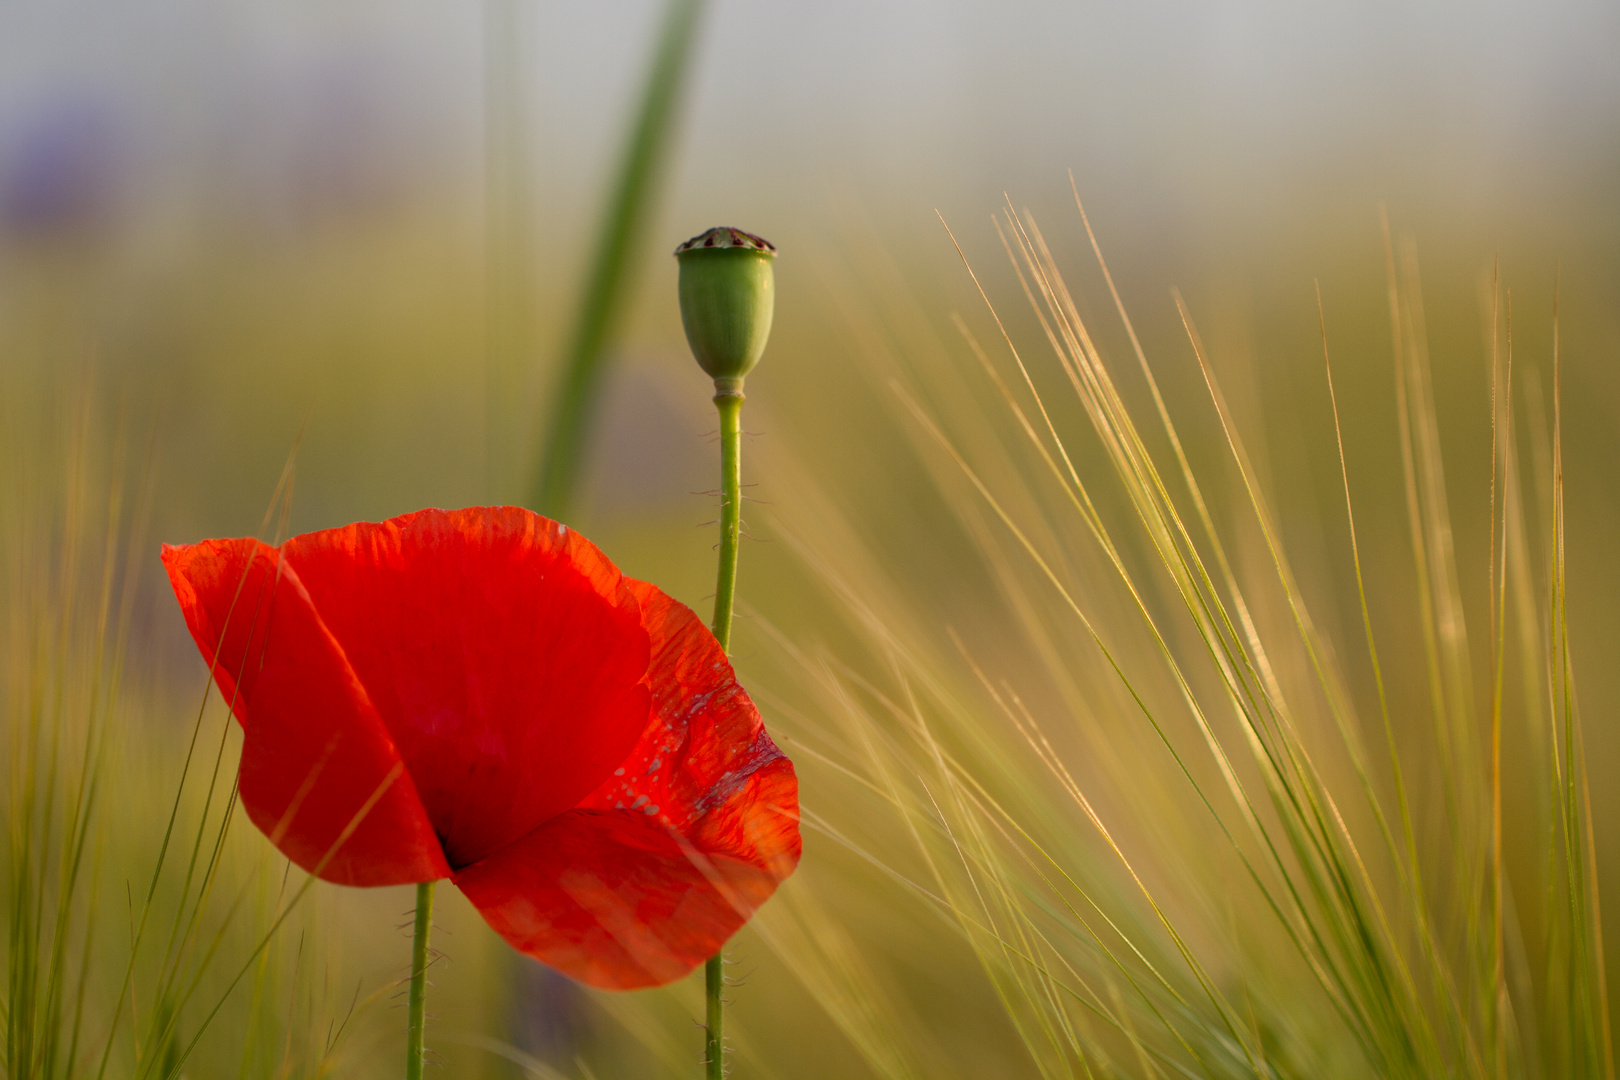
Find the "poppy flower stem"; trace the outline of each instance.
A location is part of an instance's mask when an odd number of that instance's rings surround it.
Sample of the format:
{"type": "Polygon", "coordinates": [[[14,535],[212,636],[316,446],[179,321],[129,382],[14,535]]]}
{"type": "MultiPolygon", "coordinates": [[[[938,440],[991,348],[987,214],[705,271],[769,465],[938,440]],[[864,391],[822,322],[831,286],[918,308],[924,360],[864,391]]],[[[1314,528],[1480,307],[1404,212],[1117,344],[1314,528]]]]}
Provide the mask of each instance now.
{"type": "MultiPolygon", "coordinates": [[[[713,399],[719,414],[721,449],[721,534],[712,631],[722,650],[729,653],[740,534],[740,411],[745,399],[739,379],[715,379],[717,393],[713,399]]],[[[706,1029],[705,1046],[706,1080],[723,1080],[725,1073],[723,1031],[723,958],[718,953],[707,961],[705,968],[706,1009],[706,1029]]]]}
{"type": "Polygon", "coordinates": [[[705,1075],[707,1080],[724,1080],[725,1072],[723,1032],[723,1001],[721,994],[723,987],[723,959],[719,953],[707,960],[705,967],[706,997],[705,1075]]]}
{"type": "Polygon", "coordinates": [[[422,1080],[424,1065],[424,1045],[426,973],[429,960],[429,937],[431,927],[435,882],[429,881],[417,885],[417,900],[415,912],[411,978],[409,995],[406,1070],[406,1080],[422,1080]]]}
{"type": "Polygon", "coordinates": [[[738,380],[716,380],[717,393],[714,398],[720,421],[721,459],[721,532],[714,612],[711,627],[719,646],[729,654],[730,637],[735,591],[740,533],[740,410],[745,399],[738,380]]]}

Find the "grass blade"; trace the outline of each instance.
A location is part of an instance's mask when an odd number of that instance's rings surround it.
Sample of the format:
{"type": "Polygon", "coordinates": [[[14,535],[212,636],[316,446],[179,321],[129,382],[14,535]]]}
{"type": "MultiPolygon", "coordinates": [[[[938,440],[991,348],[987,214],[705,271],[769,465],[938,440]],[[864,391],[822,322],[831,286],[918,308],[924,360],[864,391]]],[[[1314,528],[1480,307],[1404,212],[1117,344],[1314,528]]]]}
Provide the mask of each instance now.
{"type": "Polygon", "coordinates": [[[613,191],[591,250],[593,262],[574,322],[548,420],[541,432],[542,448],[528,504],[553,519],[565,519],[571,511],[596,397],[601,384],[603,355],[632,282],[631,255],[652,207],[690,63],[705,0],[670,0],[613,191]]]}

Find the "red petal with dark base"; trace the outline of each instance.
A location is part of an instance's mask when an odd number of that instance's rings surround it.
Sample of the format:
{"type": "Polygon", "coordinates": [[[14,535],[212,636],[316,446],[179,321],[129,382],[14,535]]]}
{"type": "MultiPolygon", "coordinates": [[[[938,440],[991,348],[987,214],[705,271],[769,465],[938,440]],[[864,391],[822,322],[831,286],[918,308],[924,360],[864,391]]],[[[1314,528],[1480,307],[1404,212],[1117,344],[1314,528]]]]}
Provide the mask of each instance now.
{"type": "Polygon", "coordinates": [[[791,764],[774,745],[716,642],[691,611],[648,584],[629,582],[639,599],[653,654],[648,674],[653,704],[641,739],[606,782],[571,811],[459,874],[454,879],[495,929],[514,946],[576,978],[604,988],[627,989],[663,983],[683,975],[715,953],[796,866],[800,852],[796,779],[791,764]]]}
{"type": "Polygon", "coordinates": [[[342,884],[377,885],[430,880],[452,873],[492,926],[517,947],[584,981],[612,989],[654,985],[680,977],[715,952],[794,869],[800,854],[796,779],[716,643],[692,612],[651,586],[625,578],[594,546],[561,526],[516,507],[421,513],[299,536],[278,549],[250,540],[219,540],[164,550],[164,560],[189,627],[246,732],[239,783],[248,815],[298,865],[342,884]]]}
{"type": "Polygon", "coordinates": [[[649,643],[636,598],[612,563],[579,534],[520,508],[480,508],[456,511],[426,510],[378,524],[366,523],[294,537],[282,548],[390,731],[453,866],[464,866],[504,847],[573,806],[603,782],[634,746],[647,721],[649,643]]]}
{"type": "Polygon", "coordinates": [[[433,880],[451,872],[412,783],[373,704],[315,609],[297,574],[268,546],[246,538],[163,548],[163,560],[190,630],[246,733],[240,769],[240,796],[250,818],[296,864],[336,883],[372,886],[433,880]]]}

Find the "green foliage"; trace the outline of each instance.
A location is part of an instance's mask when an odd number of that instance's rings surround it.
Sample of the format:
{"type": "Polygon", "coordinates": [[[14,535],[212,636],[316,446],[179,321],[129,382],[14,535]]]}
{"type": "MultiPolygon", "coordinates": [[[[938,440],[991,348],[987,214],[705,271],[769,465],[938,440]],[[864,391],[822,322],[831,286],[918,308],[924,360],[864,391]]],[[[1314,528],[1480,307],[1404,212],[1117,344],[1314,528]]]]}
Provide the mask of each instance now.
{"type": "Polygon", "coordinates": [[[584,449],[602,378],[603,354],[628,293],[634,262],[635,244],[653,206],[688,69],[704,0],[670,0],[659,42],[649,68],[639,106],[591,254],[591,262],[558,375],[556,389],[545,424],[539,428],[541,454],[529,505],[553,519],[567,519],[583,462],[584,449]]]}
{"type": "MultiPolygon", "coordinates": [[[[893,385],[952,527],[933,526],[936,547],[954,532],[970,545],[956,572],[988,584],[954,624],[941,601],[906,594],[909,556],[840,531],[838,505],[797,490],[783,535],[828,587],[848,622],[847,644],[816,649],[780,639],[795,709],[817,718],[797,752],[837,769],[845,801],[807,799],[806,826],[876,865],[967,942],[1025,1049],[1025,1067],[1044,1077],[1612,1077],[1614,1073],[1586,760],[1571,674],[1557,342],[1542,351],[1553,392],[1547,416],[1534,367],[1514,358],[1501,290],[1487,290],[1488,477],[1465,518],[1484,532],[1475,543],[1448,511],[1447,455],[1440,428],[1414,254],[1388,245],[1398,489],[1405,520],[1407,576],[1380,550],[1380,573],[1369,573],[1354,511],[1359,464],[1346,454],[1324,320],[1318,363],[1342,511],[1330,540],[1352,583],[1347,595],[1296,569],[1266,477],[1265,429],[1246,428],[1185,303],[1177,301],[1215,435],[1179,427],[1099,253],[1100,281],[1118,309],[1123,366],[1070,290],[1032,217],[1009,209],[998,229],[1049,355],[1038,361],[992,307],[993,348],[956,320],[978,377],[958,376],[928,339],[864,338],[863,361],[900,352],[893,385]],[[1348,599],[1355,630],[1334,636],[1324,599],[1348,599]],[[1475,578],[1457,553],[1466,540],[1483,555],[1475,578]],[[898,818],[898,832],[868,827],[874,808],[898,818]],[[849,808],[865,788],[865,819],[849,808]]],[[[911,1075],[885,1054],[868,1053],[876,1073],[911,1075]]]]}
{"type": "MultiPolygon", "coordinates": [[[[949,313],[911,301],[901,277],[877,258],[834,264],[784,319],[750,405],[776,433],[748,454],[770,504],[746,503],[754,534],[736,631],[742,676],[803,777],[807,854],[803,867],[733,945],[727,1028],[736,1074],[759,1077],[1414,1076],[1607,1077],[1611,1058],[1598,889],[1602,812],[1575,693],[1571,607],[1606,581],[1607,565],[1566,557],[1565,481],[1603,468],[1591,445],[1570,454],[1559,361],[1520,326],[1509,364],[1507,304],[1485,286],[1483,346],[1469,343],[1474,324],[1424,311],[1411,249],[1395,243],[1377,331],[1336,315],[1347,288],[1323,288],[1332,380],[1318,340],[1299,357],[1300,397],[1262,385],[1227,338],[1142,323],[1142,361],[1127,330],[1089,319],[1028,218],[1002,223],[1036,309],[964,316],[952,344],[949,313]],[[1311,438],[1298,441],[1265,403],[1307,413],[1311,438]],[[1313,445],[1323,458],[1287,478],[1313,445]]],[[[5,369],[0,420],[5,760],[4,1077],[397,1076],[409,893],[328,888],[289,868],[233,808],[237,731],[199,665],[174,667],[146,508],[165,513],[165,539],[195,539],[188,515],[247,482],[237,466],[205,488],[212,461],[146,459],[151,414],[114,424],[95,387],[19,362],[5,369]]],[[[509,951],[452,893],[440,901],[428,1045],[457,1077],[698,1076],[701,980],[637,995],[586,995],[564,1054],[511,1046],[509,951]]],[[[625,567],[700,602],[712,581],[696,514],[591,529],[625,567]]],[[[379,432],[345,407],[344,444],[299,455],[305,471],[362,458],[379,432]]],[[[208,383],[213,410],[262,405],[285,371],[258,364],[240,403],[208,383]]],[[[214,326],[204,352],[231,356],[260,341],[260,323],[214,326]]],[[[371,468],[319,497],[346,507],[396,478],[371,468]]],[[[406,329],[454,340],[476,317],[450,305],[406,329]]],[[[161,424],[178,446],[212,433],[213,412],[161,424]]],[[[268,539],[288,530],[289,472],[260,527],[268,539]]],[[[246,435],[231,445],[245,461],[287,451],[246,435]]],[[[446,374],[424,362],[412,386],[444,397],[446,374]]],[[[976,264],[991,296],[1021,284],[976,264]]],[[[14,324],[4,329],[10,356],[28,355],[14,324]]],[[[670,324],[671,368],[689,364],[670,324]]]]}
{"type": "MultiPolygon", "coordinates": [[[[4,847],[5,995],[0,1005],[4,1025],[3,1062],[6,1077],[71,1076],[93,1033],[86,1026],[93,957],[100,947],[91,917],[103,895],[98,855],[105,839],[98,828],[108,721],[118,707],[119,669],[129,632],[130,590],[120,587],[119,558],[126,506],[116,495],[102,508],[89,502],[93,465],[81,447],[58,457],[51,446],[25,440],[37,430],[20,411],[8,410],[6,451],[13,466],[0,502],[8,561],[0,598],[7,616],[5,729],[7,768],[4,847]]],[[[89,417],[82,406],[63,426],[82,436],[89,417]]]]}
{"type": "MultiPolygon", "coordinates": [[[[60,401],[21,399],[14,383],[7,450],[5,547],[15,554],[2,587],[8,612],[6,732],[10,769],[4,915],[7,921],[4,1076],[33,1080],[87,1076],[178,1077],[235,984],[256,966],[255,995],[266,986],[265,944],[288,910],[268,921],[242,918],[243,901],[273,885],[264,877],[222,899],[217,888],[231,854],[229,832],[235,806],[231,747],[223,726],[200,792],[207,752],[201,713],[193,728],[179,785],[167,800],[129,765],[147,755],[123,738],[132,710],[124,692],[124,670],[151,497],[151,471],[130,486],[121,453],[106,459],[88,393],[75,393],[71,421],[58,424],[60,401]],[[235,974],[219,969],[245,934],[259,939],[235,974]],[[133,516],[126,505],[127,485],[139,493],[133,516]]],[[[294,1060],[294,1042],[277,1037],[286,1062],[294,1060]]],[[[248,1042],[268,1034],[249,1021],[248,1042]]],[[[264,1016],[269,1031],[278,1031],[278,1018],[264,1016]]],[[[243,1075],[269,1075],[244,1065],[243,1075]]]]}

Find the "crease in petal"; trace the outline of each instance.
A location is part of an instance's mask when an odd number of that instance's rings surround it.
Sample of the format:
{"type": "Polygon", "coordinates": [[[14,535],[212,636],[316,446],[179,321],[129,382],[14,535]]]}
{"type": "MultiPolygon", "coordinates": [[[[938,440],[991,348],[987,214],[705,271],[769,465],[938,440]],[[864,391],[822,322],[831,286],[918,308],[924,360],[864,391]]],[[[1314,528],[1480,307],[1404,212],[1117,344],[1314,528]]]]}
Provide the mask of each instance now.
{"type": "Polygon", "coordinates": [[[735,802],[744,790],[775,799],[773,816],[793,822],[790,836],[763,837],[729,853],[764,861],[785,854],[797,859],[797,781],[750,788],[755,773],[774,768],[792,779],[792,767],[766,731],[762,720],[714,637],[691,610],[648,583],[631,580],[654,649],[648,677],[653,703],[642,737],[610,778],[579,805],[586,808],[632,810],[652,815],[679,832],[692,832],[706,816],[735,802]]]}
{"type": "Polygon", "coordinates": [[[795,869],[801,852],[796,777],[791,763],[776,747],[714,638],[690,610],[646,583],[631,581],[653,646],[648,678],[652,704],[640,739],[607,781],[572,810],[458,874],[455,880],[491,925],[516,948],[582,981],[611,990],[662,984],[684,975],[716,952],[795,869]]]}
{"type": "Polygon", "coordinates": [[[458,873],[454,880],[489,924],[514,947],[576,979],[604,989],[625,990],[664,984],[684,976],[715,953],[774,891],[778,877],[752,862],[720,853],[700,851],[695,844],[644,815],[577,809],[555,818],[510,847],[458,873]]]}
{"type": "Polygon", "coordinates": [[[162,557],[188,627],[244,732],[238,790],[249,817],[294,863],[335,883],[366,886],[425,881],[447,876],[450,871],[416,791],[378,714],[339,646],[324,626],[300,580],[275,549],[251,538],[164,547],[162,557]]]}

